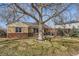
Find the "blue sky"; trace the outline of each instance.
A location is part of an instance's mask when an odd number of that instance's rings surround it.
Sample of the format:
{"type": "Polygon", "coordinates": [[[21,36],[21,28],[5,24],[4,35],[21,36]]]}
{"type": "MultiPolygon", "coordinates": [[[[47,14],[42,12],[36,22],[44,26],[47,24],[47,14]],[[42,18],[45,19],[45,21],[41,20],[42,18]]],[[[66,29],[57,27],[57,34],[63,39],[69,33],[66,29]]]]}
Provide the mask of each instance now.
{"type": "MultiPolygon", "coordinates": [[[[77,14],[75,5],[73,5],[68,8],[68,9],[71,13],[73,16],[73,20],[75,18],[74,15],[76,12],[77,14]]],[[[6,23],[4,19],[0,18],[0,27],[5,28],[7,28],[6,23]]],[[[29,16],[27,20],[27,17],[25,21],[22,17],[21,19],[22,21],[31,22],[36,22],[31,18],[29,16]]],[[[51,20],[46,23],[47,24],[51,27],[53,27],[53,22],[52,24],[51,20]]],[[[2,10],[6,7],[0,7],[0,13],[1,11],[2,10]]]]}
{"type": "MultiPolygon", "coordinates": [[[[77,9],[75,5],[71,5],[68,9],[68,12],[69,10],[72,15],[72,19],[70,20],[75,20],[75,16],[73,16],[77,13],[77,9]]],[[[53,24],[51,20],[46,23],[51,27],[53,27],[54,24],[53,24]]],[[[68,18],[68,15],[67,16],[68,18]]]]}

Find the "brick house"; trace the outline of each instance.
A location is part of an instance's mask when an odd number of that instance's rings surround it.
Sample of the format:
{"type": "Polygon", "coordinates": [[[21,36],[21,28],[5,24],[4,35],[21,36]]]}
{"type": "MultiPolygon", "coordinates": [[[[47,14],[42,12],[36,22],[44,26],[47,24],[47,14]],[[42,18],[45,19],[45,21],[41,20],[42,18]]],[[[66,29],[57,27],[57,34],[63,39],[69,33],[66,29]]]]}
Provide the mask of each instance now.
{"type": "MultiPolygon", "coordinates": [[[[24,38],[36,36],[38,35],[38,25],[35,23],[31,23],[27,22],[29,23],[25,22],[27,23],[23,22],[15,22],[7,24],[8,28],[7,29],[7,37],[10,38],[24,38]]],[[[43,26],[44,30],[44,35],[52,35],[52,28],[51,28],[46,25],[43,26]]]]}
{"type": "Polygon", "coordinates": [[[72,21],[64,23],[60,24],[62,23],[54,25],[55,26],[54,29],[56,29],[55,33],[56,31],[56,35],[60,35],[62,33],[58,30],[61,29],[65,31],[65,32],[69,32],[75,28],[75,29],[79,29],[79,21],[72,21]]]}

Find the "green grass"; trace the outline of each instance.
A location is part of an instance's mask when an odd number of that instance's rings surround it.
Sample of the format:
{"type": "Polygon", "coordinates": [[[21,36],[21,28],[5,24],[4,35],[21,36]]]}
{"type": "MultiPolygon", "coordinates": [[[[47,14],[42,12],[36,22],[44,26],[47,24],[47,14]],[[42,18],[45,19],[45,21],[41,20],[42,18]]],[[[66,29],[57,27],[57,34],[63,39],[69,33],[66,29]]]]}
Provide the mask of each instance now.
{"type": "Polygon", "coordinates": [[[70,38],[64,38],[66,39],[62,38],[53,38],[51,41],[51,42],[47,40],[40,42],[34,39],[24,39],[14,40],[10,40],[0,41],[0,55],[3,56],[65,56],[63,55],[67,56],[70,56],[79,54],[79,42],[78,38],[68,39],[70,38]]]}

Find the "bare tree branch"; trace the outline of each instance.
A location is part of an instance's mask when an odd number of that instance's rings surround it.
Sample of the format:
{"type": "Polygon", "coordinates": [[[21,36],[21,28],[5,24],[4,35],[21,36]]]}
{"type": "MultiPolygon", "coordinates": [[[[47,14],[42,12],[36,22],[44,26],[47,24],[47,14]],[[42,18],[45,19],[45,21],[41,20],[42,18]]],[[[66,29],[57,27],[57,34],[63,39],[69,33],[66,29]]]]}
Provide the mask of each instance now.
{"type": "Polygon", "coordinates": [[[15,20],[17,21],[21,20],[19,19],[25,16],[24,14],[20,16],[15,20]]]}
{"type": "Polygon", "coordinates": [[[39,22],[37,18],[29,13],[27,12],[23,9],[17,4],[15,2],[15,6],[25,14],[31,17],[36,21],[39,22]]]}
{"type": "Polygon", "coordinates": [[[30,5],[36,10],[40,17],[42,16],[40,12],[36,6],[35,7],[33,3],[30,5]]]}
{"type": "Polygon", "coordinates": [[[46,20],[42,23],[44,24],[45,23],[54,17],[58,16],[60,14],[64,12],[62,11],[64,11],[72,4],[70,4],[61,11],[57,13],[53,14],[53,16],[51,16],[46,20]]]}

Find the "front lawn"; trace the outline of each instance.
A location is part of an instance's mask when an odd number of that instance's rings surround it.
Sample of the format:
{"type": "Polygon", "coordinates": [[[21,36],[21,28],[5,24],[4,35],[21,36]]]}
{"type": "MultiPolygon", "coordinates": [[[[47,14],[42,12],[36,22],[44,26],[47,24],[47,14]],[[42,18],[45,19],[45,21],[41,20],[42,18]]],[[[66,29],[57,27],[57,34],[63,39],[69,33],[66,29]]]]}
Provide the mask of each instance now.
{"type": "Polygon", "coordinates": [[[50,41],[47,40],[40,42],[34,39],[24,39],[14,40],[10,40],[0,41],[0,55],[5,56],[3,55],[8,56],[38,56],[36,55],[45,56],[64,56],[65,55],[66,56],[75,55],[79,54],[79,42],[78,38],[74,39],[76,38],[71,39],[73,38],[54,38],[50,41]]]}

